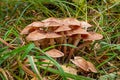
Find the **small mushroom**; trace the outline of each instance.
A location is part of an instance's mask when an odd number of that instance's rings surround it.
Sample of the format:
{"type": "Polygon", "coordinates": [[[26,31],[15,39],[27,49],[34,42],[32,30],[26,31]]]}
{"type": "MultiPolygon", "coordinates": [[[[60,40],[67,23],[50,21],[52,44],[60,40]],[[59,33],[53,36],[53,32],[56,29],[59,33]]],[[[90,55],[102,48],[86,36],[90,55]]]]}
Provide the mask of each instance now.
{"type": "Polygon", "coordinates": [[[58,58],[64,56],[64,53],[56,49],[52,49],[50,50],[45,52],[45,53],[54,58],[58,58]]]}
{"type": "Polygon", "coordinates": [[[88,65],[86,60],[84,58],[77,56],[78,57],[74,57],[74,59],[71,59],[72,63],[73,63],[78,67],[87,72],[88,70],[89,72],[88,67],[88,65]]]}
{"type": "Polygon", "coordinates": [[[39,22],[34,22],[28,25],[22,30],[20,34],[23,34],[21,35],[25,34],[29,34],[29,33],[38,29],[44,26],[44,24],[43,23],[38,21],[39,22]]]}
{"type": "Polygon", "coordinates": [[[37,30],[32,32],[25,38],[29,41],[37,41],[43,39],[47,38],[46,37],[45,33],[39,30],[37,30]]]}
{"type": "Polygon", "coordinates": [[[93,26],[88,23],[84,21],[78,21],[77,19],[73,18],[67,18],[63,20],[63,24],[68,25],[72,28],[74,29],[78,27],[79,28],[80,27],[84,29],[84,28],[87,29],[87,28],[93,26]]]}
{"type": "Polygon", "coordinates": [[[81,35],[81,37],[82,37],[84,41],[88,41],[93,40],[91,41],[95,40],[99,40],[103,38],[104,37],[100,34],[93,32],[88,32],[90,33],[86,35],[86,34],[81,35]]]}
{"type": "Polygon", "coordinates": [[[92,72],[97,73],[97,71],[94,65],[90,62],[85,60],[84,58],[77,56],[78,57],[74,57],[74,59],[71,59],[72,63],[73,63],[78,67],[84,71],[87,72],[92,72]]]}

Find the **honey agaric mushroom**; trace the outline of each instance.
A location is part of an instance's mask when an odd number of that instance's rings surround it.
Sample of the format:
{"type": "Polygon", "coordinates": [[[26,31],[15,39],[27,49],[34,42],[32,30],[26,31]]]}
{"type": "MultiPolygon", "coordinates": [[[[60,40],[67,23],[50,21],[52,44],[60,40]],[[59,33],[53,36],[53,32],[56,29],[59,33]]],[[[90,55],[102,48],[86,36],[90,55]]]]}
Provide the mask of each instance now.
{"type": "Polygon", "coordinates": [[[45,25],[41,22],[34,22],[30,24],[25,27],[21,32],[22,36],[24,34],[28,34],[33,31],[39,29],[39,28],[44,26],[45,25]]]}
{"type": "Polygon", "coordinates": [[[92,32],[88,32],[90,33],[86,35],[81,35],[81,37],[82,37],[84,41],[88,41],[93,40],[91,41],[95,40],[99,40],[103,38],[104,37],[100,34],[92,32]]]}
{"type": "Polygon", "coordinates": [[[78,67],[87,72],[88,70],[89,72],[88,67],[88,65],[86,60],[84,58],[80,57],[76,56],[78,57],[74,57],[74,59],[71,59],[72,63],[73,63],[78,67]]]}
{"type": "Polygon", "coordinates": [[[29,41],[37,41],[43,39],[47,38],[46,37],[45,33],[40,31],[41,30],[37,30],[32,32],[25,38],[29,41]]]}
{"type": "Polygon", "coordinates": [[[67,18],[63,20],[63,24],[68,25],[72,28],[74,29],[74,28],[78,27],[79,29],[79,27],[87,29],[87,28],[93,26],[88,23],[84,21],[78,21],[77,19],[73,18],[67,18]]]}
{"type": "Polygon", "coordinates": [[[50,50],[45,52],[45,53],[54,58],[58,58],[64,56],[64,53],[56,49],[52,49],[50,50]]]}
{"type": "Polygon", "coordinates": [[[97,71],[94,65],[90,62],[85,60],[84,58],[78,56],[73,58],[75,59],[73,60],[71,59],[72,62],[78,67],[87,72],[92,72],[97,73],[97,71]]]}

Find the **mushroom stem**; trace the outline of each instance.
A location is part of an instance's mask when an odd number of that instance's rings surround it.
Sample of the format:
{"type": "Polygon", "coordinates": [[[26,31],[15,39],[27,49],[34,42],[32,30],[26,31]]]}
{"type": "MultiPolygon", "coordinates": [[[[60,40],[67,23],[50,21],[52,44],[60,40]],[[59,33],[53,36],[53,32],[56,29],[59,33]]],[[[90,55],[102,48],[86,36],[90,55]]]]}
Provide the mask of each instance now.
{"type": "MultiPolygon", "coordinates": [[[[62,36],[63,36],[60,41],[60,44],[66,44],[67,43],[65,34],[63,33],[65,32],[61,32],[62,36]]],[[[67,47],[65,45],[64,47],[63,50],[64,48],[63,52],[66,54],[67,47]]],[[[61,46],[57,49],[61,50],[61,47],[63,46],[61,46]]]]}
{"type": "MultiPolygon", "coordinates": [[[[64,52],[66,55],[67,51],[67,46],[64,46],[64,52]]],[[[64,37],[64,44],[67,44],[67,39],[68,38],[64,37]]]]}
{"type": "Polygon", "coordinates": [[[34,44],[37,46],[35,47],[40,47],[40,45],[39,41],[34,41],[34,44]]]}
{"type": "Polygon", "coordinates": [[[93,42],[91,41],[86,41],[82,44],[78,45],[77,51],[82,48],[89,45],[89,44],[93,42]]]}
{"type": "MultiPolygon", "coordinates": [[[[64,33],[65,32],[61,32],[63,37],[63,41],[62,42],[63,44],[67,44],[67,40],[65,39],[67,39],[64,33]]],[[[67,51],[67,47],[65,46],[64,45],[63,50],[63,51],[65,55],[67,51]]]]}
{"type": "MultiPolygon", "coordinates": [[[[78,35],[76,38],[76,39],[73,44],[75,46],[77,46],[79,43],[81,39],[81,35],[78,35]]],[[[73,47],[70,51],[68,58],[68,61],[72,56],[73,54],[75,49],[73,47]]]]}
{"type": "Polygon", "coordinates": [[[51,38],[50,40],[50,44],[52,47],[55,43],[55,42],[53,38],[51,38]]]}

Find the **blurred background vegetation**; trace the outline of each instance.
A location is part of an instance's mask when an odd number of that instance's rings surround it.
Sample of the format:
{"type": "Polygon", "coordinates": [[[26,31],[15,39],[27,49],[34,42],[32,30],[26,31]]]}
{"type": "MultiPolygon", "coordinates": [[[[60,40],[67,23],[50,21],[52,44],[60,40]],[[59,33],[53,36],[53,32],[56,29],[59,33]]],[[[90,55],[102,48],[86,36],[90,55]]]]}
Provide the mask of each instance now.
{"type": "MultiPolygon", "coordinates": [[[[90,52],[84,51],[84,53],[89,53],[81,56],[83,57],[90,61],[94,63],[97,68],[99,72],[98,74],[92,74],[94,75],[90,78],[98,78],[102,80],[106,80],[111,77],[113,77],[109,80],[114,80],[117,74],[118,73],[116,72],[120,72],[120,25],[120,0],[1,0],[0,3],[0,38],[4,39],[7,42],[11,44],[16,47],[18,48],[16,49],[10,49],[1,42],[0,43],[0,78],[3,80],[7,79],[6,78],[5,74],[2,73],[7,70],[13,79],[24,80],[25,80],[24,69],[23,71],[21,67],[20,67],[22,62],[25,58],[29,56],[29,60],[32,60],[31,56],[35,56],[37,57],[39,53],[39,50],[35,49],[33,44],[31,43],[27,43],[23,46],[20,44],[22,44],[20,32],[24,27],[34,21],[40,21],[49,17],[54,17],[61,18],[72,17],[76,18],[80,20],[86,21],[93,25],[93,26],[90,30],[97,32],[103,35],[105,37],[101,40],[97,41],[92,44],[90,48],[89,47],[90,52]],[[19,64],[18,65],[18,71],[14,71],[12,67],[12,65],[16,60],[19,64]],[[29,52],[35,52],[35,54],[29,54],[29,52]],[[97,55],[97,59],[93,58],[97,55]],[[21,54],[24,53],[25,55],[21,54]],[[111,73],[112,75],[109,74],[111,73]]],[[[42,68],[38,67],[39,63],[39,62],[35,64],[39,70],[42,68]]],[[[62,72],[58,73],[55,70],[55,74],[56,73],[60,75],[62,74],[62,72]]],[[[26,80],[28,80],[31,78],[27,78],[26,80]]],[[[86,78],[82,79],[80,80],[84,80],[86,78]]],[[[58,71],[62,69],[60,67],[60,69],[58,71]]],[[[79,80],[81,79],[77,79],[75,80],[79,80]]],[[[56,67],[59,67],[59,63],[58,66],[56,67]]],[[[48,70],[51,72],[53,71],[48,70]]],[[[82,53],[82,51],[79,52],[82,53]]],[[[53,60],[50,58],[49,58],[49,59],[53,60]]],[[[56,61],[55,64],[57,64],[56,61]]],[[[120,75],[120,73],[119,73],[119,77],[120,75]]],[[[71,75],[67,76],[70,77],[70,76],[71,75]]],[[[65,77],[62,78],[65,79],[65,77]]]]}

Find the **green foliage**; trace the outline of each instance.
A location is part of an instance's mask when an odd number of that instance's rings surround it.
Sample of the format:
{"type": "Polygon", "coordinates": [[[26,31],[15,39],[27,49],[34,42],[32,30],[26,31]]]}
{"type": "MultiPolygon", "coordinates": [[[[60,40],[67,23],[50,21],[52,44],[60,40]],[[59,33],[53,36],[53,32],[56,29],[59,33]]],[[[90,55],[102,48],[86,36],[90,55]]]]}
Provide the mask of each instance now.
{"type": "MultiPolygon", "coordinates": [[[[91,29],[103,35],[104,37],[101,41],[97,41],[93,44],[91,44],[90,48],[80,50],[80,56],[84,57],[92,62],[94,62],[98,69],[98,73],[92,75],[98,75],[94,77],[91,78],[96,78],[102,80],[106,79],[107,76],[108,80],[110,75],[112,78],[116,77],[114,73],[109,74],[109,72],[107,73],[108,69],[112,67],[120,68],[119,67],[120,64],[118,62],[116,66],[116,61],[120,61],[120,32],[120,14],[119,16],[120,10],[120,1],[118,0],[1,0],[0,5],[1,5],[0,10],[0,37],[2,38],[9,43],[10,43],[17,47],[16,49],[10,49],[2,43],[0,41],[0,66],[5,72],[7,69],[11,76],[12,76],[16,79],[20,80],[24,80],[25,72],[21,67],[19,63],[16,67],[17,67],[17,73],[14,71],[12,67],[13,63],[17,62],[21,63],[22,64],[26,58],[28,58],[31,66],[30,65],[31,71],[32,71],[37,74],[38,78],[42,79],[41,78],[41,73],[39,72],[43,70],[45,71],[42,76],[46,75],[47,72],[50,72],[59,75],[65,80],[68,78],[71,78],[77,80],[90,80],[90,78],[85,77],[78,75],[73,75],[69,73],[64,72],[59,63],[57,62],[52,58],[45,54],[44,53],[45,51],[60,45],[65,46],[76,48],[75,46],[68,44],[63,44],[52,46],[49,47],[42,50],[35,47],[33,43],[27,43],[23,46],[21,46],[25,40],[21,40],[21,37],[25,37],[20,35],[20,32],[25,26],[34,21],[39,21],[49,17],[59,17],[57,18],[74,17],[78,19],[78,20],[82,20],[87,21],[93,25],[91,29]],[[56,69],[40,66],[45,63],[40,62],[38,61],[42,59],[46,59],[52,61],[54,65],[55,65],[57,69],[56,69]],[[97,61],[102,60],[102,62],[98,63],[95,58],[95,57],[99,57],[104,56],[108,58],[104,60],[104,59],[101,58],[97,61]],[[98,43],[100,47],[101,48],[95,49],[95,44],[98,43]],[[33,57],[34,55],[38,62],[34,62],[33,57]],[[113,66],[108,65],[108,61],[115,65],[113,66]],[[103,75],[104,76],[99,76],[99,75],[103,75]],[[42,54],[41,56],[39,55],[42,54]]],[[[6,80],[6,78],[2,72],[0,70],[0,79],[2,80],[6,80]]]]}

